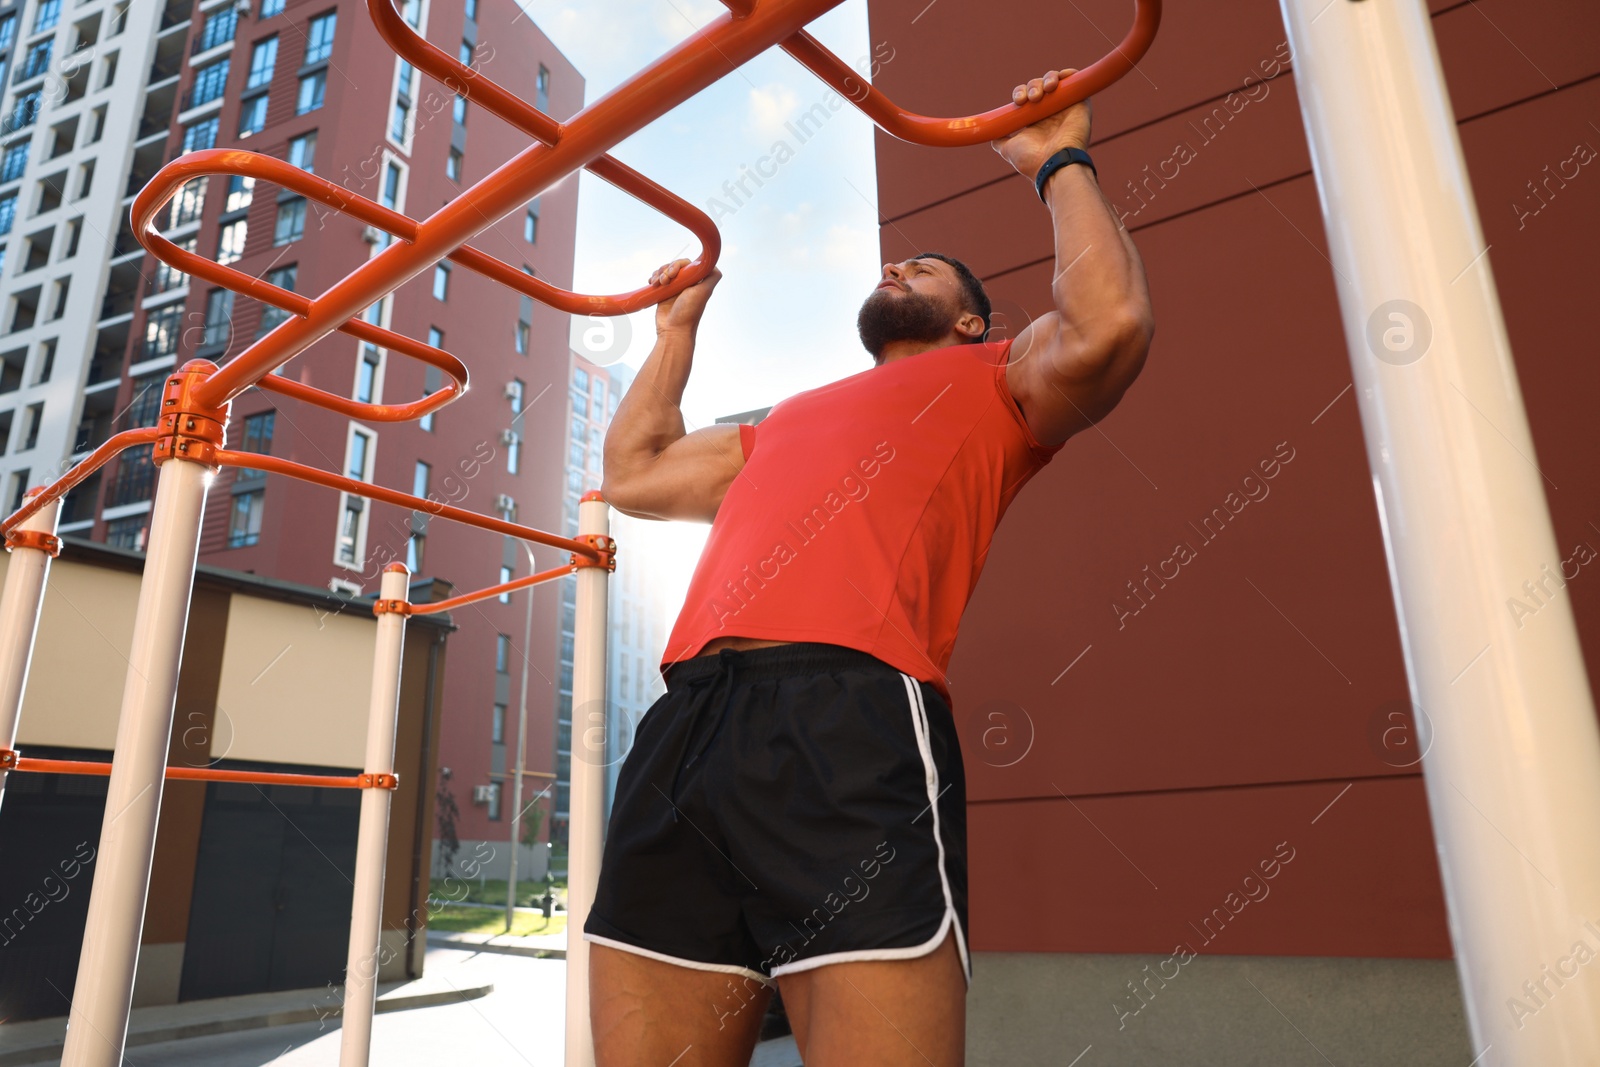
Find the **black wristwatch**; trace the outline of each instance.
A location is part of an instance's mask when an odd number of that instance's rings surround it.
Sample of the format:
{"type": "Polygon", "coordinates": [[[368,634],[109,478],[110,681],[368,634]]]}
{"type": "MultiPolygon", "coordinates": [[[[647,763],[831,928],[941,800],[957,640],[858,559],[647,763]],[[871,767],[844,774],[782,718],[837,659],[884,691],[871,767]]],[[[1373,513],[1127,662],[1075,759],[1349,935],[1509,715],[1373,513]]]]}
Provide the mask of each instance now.
{"type": "Polygon", "coordinates": [[[1063,167],[1076,163],[1085,164],[1098,179],[1097,171],[1091,158],[1085,150],[1075,147],[1068,147],[1060,150],[1048,158],[1039,171],[1035,180],[1036,189],[1041,201],[1045,201],[1044,188],[1051,175],[1063,167]]]}

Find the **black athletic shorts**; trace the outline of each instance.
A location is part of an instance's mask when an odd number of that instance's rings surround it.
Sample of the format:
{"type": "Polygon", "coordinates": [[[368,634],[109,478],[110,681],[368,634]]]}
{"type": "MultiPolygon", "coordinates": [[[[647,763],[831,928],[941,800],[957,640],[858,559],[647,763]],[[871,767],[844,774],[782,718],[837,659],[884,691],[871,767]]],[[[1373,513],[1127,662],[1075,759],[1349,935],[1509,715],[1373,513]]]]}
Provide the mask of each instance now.
{"type": "Polygon", "coordinates": [[[641,718],[634,744],[620,771],[593,907],[583,930],[590,941],[696,969],[742,974],[761,981],[836,962],[911,958],[930,953],[953,928],[968,982],[965,786],[959,745],[950,708],[935,689],[863,651],[822,643],[792,643],[690,658],[668,666],[666,691],[641,718]]]}

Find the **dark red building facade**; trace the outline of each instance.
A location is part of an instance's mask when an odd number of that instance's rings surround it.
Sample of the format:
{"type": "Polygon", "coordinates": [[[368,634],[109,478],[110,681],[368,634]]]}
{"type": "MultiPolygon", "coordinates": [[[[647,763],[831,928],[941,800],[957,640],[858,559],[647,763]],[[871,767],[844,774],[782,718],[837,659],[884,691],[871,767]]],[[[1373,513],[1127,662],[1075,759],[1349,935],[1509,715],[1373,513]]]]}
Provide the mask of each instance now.
{"type": "MultiPolygon", "coordinates": [[[[1113,416],[1069,443],[1007,514],[965,619],[950,672],[970,784],[974,1053],[980,1063],[1065,1062],[1093,1043],[1090,1063],[1320,1063],[1308,1040],[1335,1062],[1467,1064],[1469,1051],[1383,548],[1289,48],[1277,5],[1263,2],[1168,6],[1159,38],[1137,71],[1095,98],[1093,153],[1101,187],[1138,245],[1150,279],[1158,331],[1145,371],[1113,416]]],[[[1600,467],[1593,462],[1591,406],[1600,382],[1583,308],[1598,279],[1590,238],[1600,230],[1600,186],[1582,162],[1596,156],[1600,15],[1578,3],[1432,0],[1433,21],[1562,550],[1600,545],[1600,467]]],[[[1028,76],[1094,61],[1125,33],[1132,5],[1108,0],[982,8],[911,0],[871,0],[871,42],[894,50],[874,81],[896,102],[925,115],[985,111],[1028,76]]],[[[1053,264],[1050,219],[1030,185],[987,147],[934,151],[877,136],[881,257],[892,262],[929,247],[963,258],[985,281],[1005,331],[1048,309],[1053,264]]],[[[1600,663],[1600,584],[1581,575],[1567,582],[1592,677],[1600,663]]],[[[1485,844],[1521,862],[1485,817],[1485,844]]]]}

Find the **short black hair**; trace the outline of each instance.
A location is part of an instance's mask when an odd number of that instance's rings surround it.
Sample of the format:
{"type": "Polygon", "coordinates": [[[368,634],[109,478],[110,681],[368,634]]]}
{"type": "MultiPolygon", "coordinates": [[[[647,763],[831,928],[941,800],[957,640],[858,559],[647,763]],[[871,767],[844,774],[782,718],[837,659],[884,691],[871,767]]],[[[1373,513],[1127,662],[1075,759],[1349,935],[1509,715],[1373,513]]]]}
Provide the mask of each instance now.
{"type": "Polygon", "coordinates": [[[977,337],[973,343],[984,341],[991,326],[992,306],[982,283],[964,263],[953,257],[937,252],[930,251],[918,253],[910,259],[934,259],[944,262],[953,268],[961,284],[967,303],[967,310],[979,315],[984,322],[984,332],[977,337]]]}

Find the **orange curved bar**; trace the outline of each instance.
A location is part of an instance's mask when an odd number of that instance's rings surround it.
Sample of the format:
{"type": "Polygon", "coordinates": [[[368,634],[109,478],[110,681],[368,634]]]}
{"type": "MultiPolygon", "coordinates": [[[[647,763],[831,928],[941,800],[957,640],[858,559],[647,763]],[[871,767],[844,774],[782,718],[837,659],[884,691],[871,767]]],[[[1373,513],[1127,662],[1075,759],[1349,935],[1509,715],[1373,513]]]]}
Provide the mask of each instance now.
{"type": "MultiPolygon", "coordinates": [[[[331,776],[270,772],[262,772],[176,766],[167,766],[165,776],[170,779],[218,781],[356,789],[364,786],[361,776],[331,776]]],[[[113,764],[105,762],[61,760],[18,756],[9,770],[23,772],[109,776],[113,764]]]]}
{"type": "MultiPolygon", "coordinates": [[[[311,314],[312,300],[182,248],[165,238],[153,225],[154,217],[187,182],[216,174],[233,174],[267,180],[372,224],[393,230],[391,223],[403,219],[415,233],[413,221],[278,159],[247,151],[212,149],[191,153],[163,168],[137,195],[131,212],[135,230],[148,250],[176,269],[257,299],[303,318],[311,314]]],[[[466,391],[470,375],[464,363],[453,355],[356,317],[339,326],[338,330],[437,367],[452,379],[437,391],[407,405],[365,404],[288,379],[263,376],[256,385],[355,417],[381,422],[405,421],[438,409],[466,391]]]]}
{"type": "Polygon", "coordinates": [[[1122,42],[1101,59],[1065,78],[1057,89],[1040,101],[1021,105],[1012,103],[975,115],[951,118],[933,118],[904,110],[871,85],[803,29],[781,43],[785,51],[855,105],[887,133],[907,142],[936,147],[964,147],[978,145],[1003,137],[1062,110],[1106,88],[1130,72],[1154,41],[1162,13],[1161,0],[1135,0],[1134,22],[1122,42]]]}
{"type": "MultiPolygon", "coordinates": [[[[714,268],[721,251],[720,234],[713,221],[703,211],[606,153],[586,166],[590,172],[659,211],[692,232],[701,244],[701,252],[667,287],[648,286],[615,296],[585,296],[544,284],[542,293],[527,293],[546,303],[573,314],[606,315],[626,314],[662,302],[701,280],[714,268]]],[[[450,90],[482,106],[516,128],[549,146],[559,142],[566,128],[481,73],[425,40],[405,20],[391,0],[367,0],[368,10],[380,34],[397,54],[450,90]]]]}
{"type": "Polygon", "coordinates": [[[598,561],[601,556],[600,551],[586,543],[561,537],[515,523],[482,515],[449,505],[367,483],[273,456],[218,448],[211,455],[212,461],[223,466],[245,467],[275,473],[346,492],[368,499],[428,513],[447,520],[568,551],[598,561]]]}
{"type": "Polygon", "coordinates": [[[501,594],[538,584],[573,573],[575,567],[569,564],[540,572],[470,593],[432,602],[410,605],[408,614],[421,615],[440,613],[482,601],[501,594]]]}
{"type": "Polygon", "coordinates": [[[7,534],[45,505],[62,496],[83,481],[118,453],[137,444],[154,442],[161,434],[159,427],[148,427],[121,432],[111,437],[58,479],[26,499],[23,505],[0,523],[0,536],[7,534]]]}

